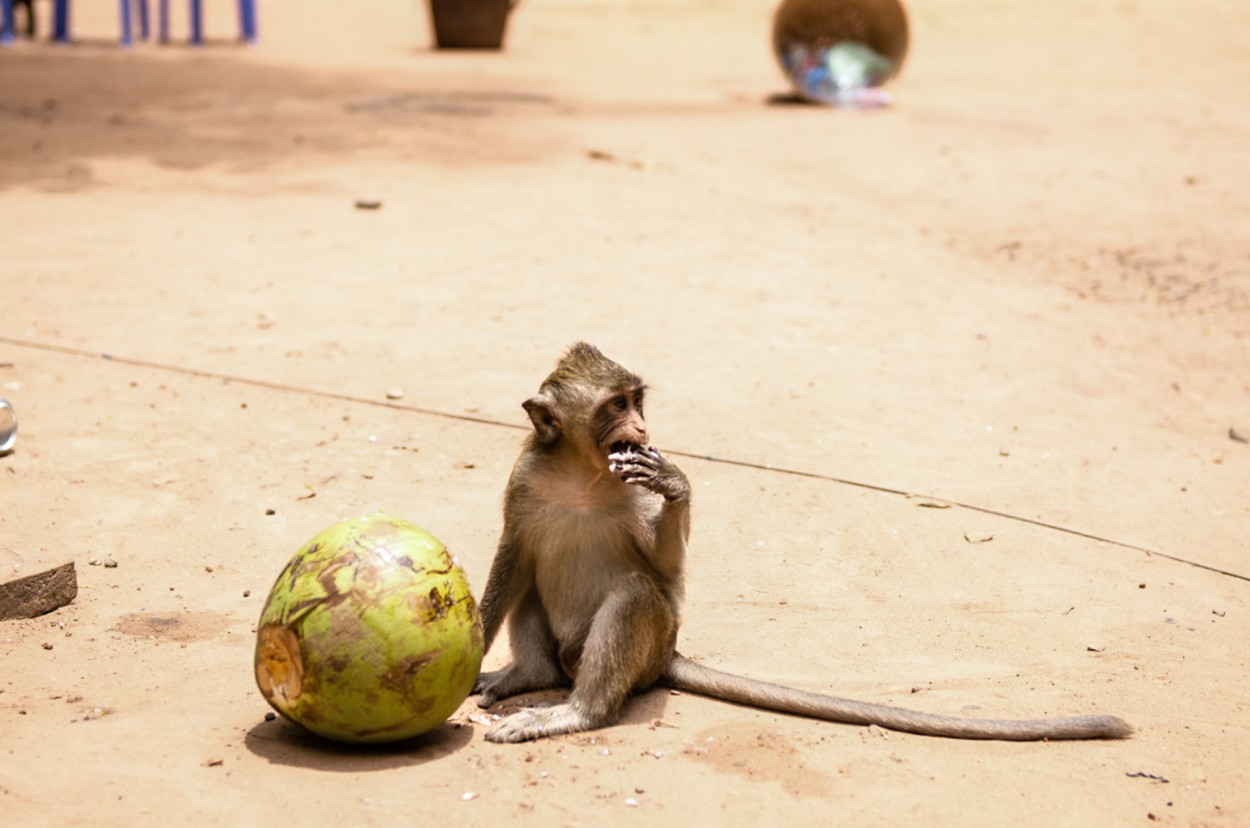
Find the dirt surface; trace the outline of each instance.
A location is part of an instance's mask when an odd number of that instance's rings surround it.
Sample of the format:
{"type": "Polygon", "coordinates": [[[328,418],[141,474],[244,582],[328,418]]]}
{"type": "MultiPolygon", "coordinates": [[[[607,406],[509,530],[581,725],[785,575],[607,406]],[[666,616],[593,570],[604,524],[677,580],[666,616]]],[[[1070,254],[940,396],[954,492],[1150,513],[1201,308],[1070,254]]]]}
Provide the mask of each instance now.
{"type": "Polygon", "coordinates": [[[527,0],[514,15],[503,54],[436,54],[422,4],[265,0],[256,48],[233,44],[233,3],[208,4],[210,45],[117,48],[115,4],[74,3],[75,46],[22,42],[0,54],[0,390],[21,418],[17,447],[0,461],[0,580],[75,561],[81,590],[72,604],[40,619],[0,622],[0,820],[6,825],[517,824],[1250,825],[1250,446],[1232,436],[1250,434],[1250,8],[1241,0],[1010,3],[920,0],[912,4],[913,47],[889,110],[857,113],[769,102],[786,89],[767,49],[770,2],[527,0]],[[500,527],[499,498],[522,435],[524,400],[571,341],[587,338],[651,381],[655,442],[679,457],[697,492],[681,650],[713,665],[818,691],[988,718],[1115,712],[1138,728],[1134,739],[1110,743],[963,743],[797,719],[661,691],[639,697],[616,728],[524,746],[491,746],[472,700],[438,732],[386,750],[336,748],[266,716],[251,673],[255,623],[272,579],[306,539],[340,518],[382,509],[424,525],[457,553],[480,591],[500,527]]]}

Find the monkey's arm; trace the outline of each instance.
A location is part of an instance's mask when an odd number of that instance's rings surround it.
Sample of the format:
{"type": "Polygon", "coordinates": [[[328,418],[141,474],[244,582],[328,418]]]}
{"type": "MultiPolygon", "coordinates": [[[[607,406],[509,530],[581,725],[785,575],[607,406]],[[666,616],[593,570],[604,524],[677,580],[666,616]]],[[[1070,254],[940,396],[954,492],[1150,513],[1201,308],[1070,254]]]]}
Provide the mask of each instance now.
{"type": "Polygon", "coordinates": [[[528,571],[530,566],[518,543],[506,531],[501,538],[497,552],[494,558],[479,608],[484,634],[484,652],[488,652],[505,618],[517,606],[532,582],[532,573],[528,571]]]}
{"type": "Polygon", "coordinates": [[[654,448],[649,447],[613,455],[613,471],[618,474],[623,482],[640,486],[664,498],[652,523],[652,542],[644,552],[658,571],[667,578],[679,578],[684,564],[684,554],[690,531],[690,507],[691,489],[687,477],[678,467],[654,448]]]}

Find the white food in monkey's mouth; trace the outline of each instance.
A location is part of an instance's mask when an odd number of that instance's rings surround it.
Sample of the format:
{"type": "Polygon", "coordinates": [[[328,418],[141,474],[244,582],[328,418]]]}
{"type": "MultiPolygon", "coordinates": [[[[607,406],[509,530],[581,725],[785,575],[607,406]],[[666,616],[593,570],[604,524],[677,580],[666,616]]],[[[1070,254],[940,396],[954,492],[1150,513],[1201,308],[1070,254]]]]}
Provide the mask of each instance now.
{"type": "Polygon", "coordinates": [[[609,466],[609,472],[618,473],[622,471],[625,463],[633,460],[636,455],[643,450],[643,446],[626,441],[617,441],[610,445],[608,454],[609,466]]]}

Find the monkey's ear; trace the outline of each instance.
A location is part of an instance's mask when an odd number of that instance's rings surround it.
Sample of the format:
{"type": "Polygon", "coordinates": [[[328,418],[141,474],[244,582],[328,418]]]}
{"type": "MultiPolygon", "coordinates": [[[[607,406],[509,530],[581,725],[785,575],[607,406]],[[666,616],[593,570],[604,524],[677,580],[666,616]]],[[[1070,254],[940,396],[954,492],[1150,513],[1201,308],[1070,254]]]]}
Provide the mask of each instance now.
{"type": "Polygon", "coordinates": [[[560,438],[562,431],[562,425],[556,411],[554,401],[549,397],[543,394],[539,394],[525,401],[523,407],[529,416],[533,424],[540,443],[544,445],[551,445],[560,438]]]}

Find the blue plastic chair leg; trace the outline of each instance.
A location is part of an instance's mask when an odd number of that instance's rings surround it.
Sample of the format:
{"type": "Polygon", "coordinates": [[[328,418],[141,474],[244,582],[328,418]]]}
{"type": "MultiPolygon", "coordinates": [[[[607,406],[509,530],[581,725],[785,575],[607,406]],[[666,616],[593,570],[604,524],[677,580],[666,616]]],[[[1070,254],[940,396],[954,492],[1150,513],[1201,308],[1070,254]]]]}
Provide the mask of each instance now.
{"type": "Polygon", "coordinates": [[[119,10],[121,30],[120,45],[126,47],[133,45],[133,40],[131,26],[131,13],[130,0],[119,0],[119,10]]]}
{"type": "Polygon", "coordinates": [[[239,4],[240,20],[240,26],[242,38],[249,43],[255,43],[257,39],[257,28],[255,4],[254,0],[240,0],[239,4]]]}
{"type": "Polygon", "coordinates": [[[147,0],[138,0],[139,32],[141,39],[146,40],[149,38],[149,18],[147,0]]]}
{"type": "Polygon", "coordinates": [[[53,40],[59,43],[67,43],[69,40],[69,0],[55,0],[54,4],[53,27],[53,40]]]}
{"type": "Polygon", "coordinates": [[[12,38],[17,27],[17,23],[12,12],[12,0],[0,0],[0,26],[4,26],[4,34],[0,34],[0,46],[7,46],[12,43],[12,38]]]}
{"type": "Polygon", "coordinates": [[[169,0],[159,0],[158,41],[166,44],[169,40],[169,27],[168,20],[169,0]]]}
{"type": "Polygon", "coordinates": [[[3,28],[3,32],[0,36],[0,45],[8,45],[14,42],[15,24],[15,17],[13,5],[13,0],[0,0],[0,24],[3,28]]]}
{"type": "Polygon", "coordinates": [[[191,0],[190,5],[191,29],[190,43],[197,45],[202,44],[203,40],[202,31],[202,4],[201,0],[191,0]]]}

